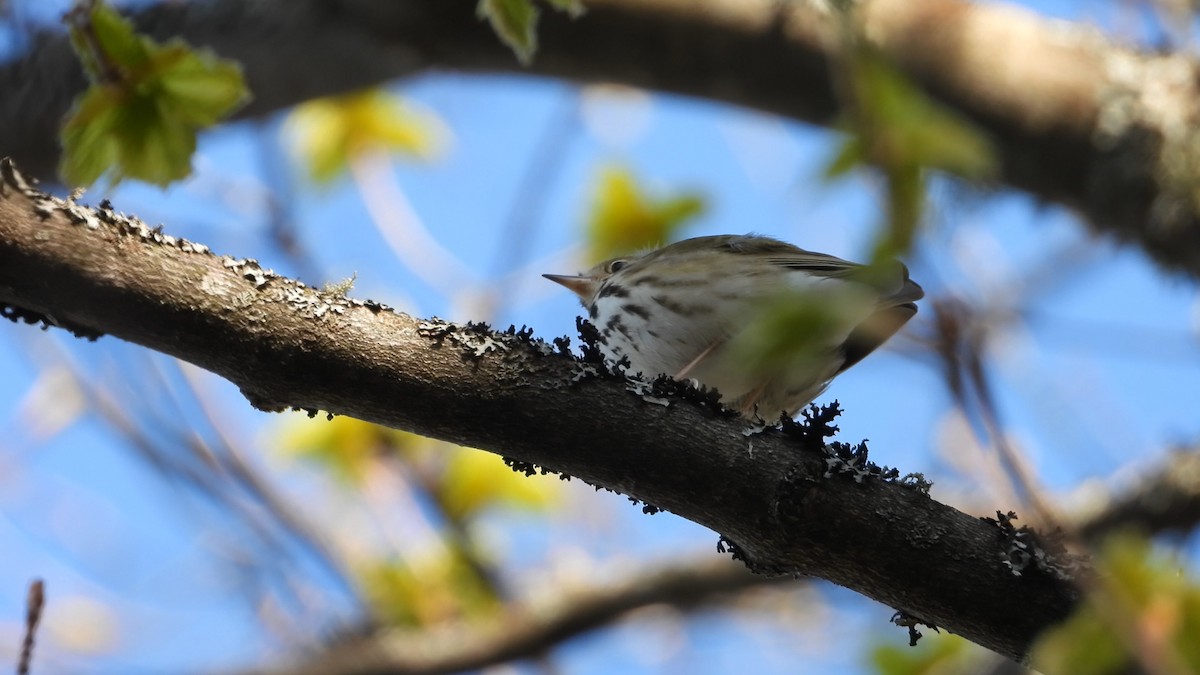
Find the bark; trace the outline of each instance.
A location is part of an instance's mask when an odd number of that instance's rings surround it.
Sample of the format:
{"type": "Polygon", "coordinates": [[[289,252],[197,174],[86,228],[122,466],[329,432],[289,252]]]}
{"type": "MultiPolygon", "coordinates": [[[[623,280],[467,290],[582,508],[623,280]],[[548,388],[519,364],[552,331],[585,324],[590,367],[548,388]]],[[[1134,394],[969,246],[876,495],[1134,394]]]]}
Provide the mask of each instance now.
{"type": "Polygon", "coordinates": [[[1078,599],[1076,589],[1059,568],[1027,569],[1019,577],[1005,561],[1012,548],[1012,532],[940,503],[912,485],[874,475],[844,476],[854,462],[834,461],[835,474],[819,437],[797,428],[771,429],[748,435],[745,423],[692,392],[645,395],[621,379],[593,374],[588,365],[528,336],[419,320],[371,303],[312,289],[264,270],[252,261],[217,256],[201,245],[170,237],[104,207],[99,210],[49,197],[28,186],[7,161],[0,166],[0,302],[5,316],[62,327],[87,336],[111,335],[196,364],[236,383],[253,405],[266,411],[294,407],[345,415],[489,451],[573,476],[700,523],[725,537],[753,571],[776,575],[813,575],[846,586],[920,620],[946,628],[1009,657],[1019,660],[1040,630],[1066,616],[1078,599]]]}
{"type": "MultiPolygon", "coordinates": [[[[837,120],[838,23],[824,2],[752,0],[588,0],[588,13],[577,20],[546,10],[539,30],[540,48],[532,67],[525,70],[474,15],[475,0],[216,0],[202,3],[161,3],[138,14],[139,27],[160,38],[179,36],[243,63],[256,99],[239,115],[257,118],[312,98],[445,68],[484,73],[526,73],[589,82],[616,82],[744,106],[823,126],[837,120]]],[[[1048,20],[1013,6],[946,0],[863,0],[855,4],[860,31],[936,97],[979,124],[996,141],[1003,183],[1079,211],[1096,229],[1142,245],[1162,266],[1200,275],[1200,200],[1194,193],[1200,154],[1197,138],[1197,62],[1187,56],[1135,51],[1112,44],[1089,27],[1048,20]]],[[[0,69],[0,151],[13,157],[35,175],[49,177],[57,159],[57,124],[84,82],[64,37],[42,34],[29,55],[0,69]]]]}

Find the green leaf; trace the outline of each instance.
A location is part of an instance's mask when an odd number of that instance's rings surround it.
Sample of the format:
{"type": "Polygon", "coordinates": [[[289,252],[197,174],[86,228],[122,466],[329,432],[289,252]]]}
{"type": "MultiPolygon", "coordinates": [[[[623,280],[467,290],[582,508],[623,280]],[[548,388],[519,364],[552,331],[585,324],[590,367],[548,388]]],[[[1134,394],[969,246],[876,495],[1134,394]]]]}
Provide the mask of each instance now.
{"type": "Polygon", "coordinates": [[[195,128],[202,128],[214,125],[248,98],[248,91],[245,87],[240,66],[234,62],[220,59],[207,50],[193,50],[181,42],[173,41],[156,54],[154,60],[158,86],[161,90],[163,104],[170,107],[169,113],[182,122],[195,128]]]}
{"type": "MultiPolygon", "coordinates": [[[[153,43],[138,36],[130,22],[121,17],[117,11],[101,3],[97,2],[84,22],[90,22],[91,34],[95,36],[98,49],[88,50],[110,68],[102,69],[93,76],[93,80],[101,80],[112,73],[109,69],[132,69],[140,67],[150,59],[150,53],[153,43]]],[[[85,30],[89,27],[85,23],[80,30],[85,30]]]]}
{"type": "Polygon", "coordinates": [[[199,131],[220,121],[248,98],[239,65],[220,59],[207,50],[193,50],[177,39],[162,45],[135,33],[131,24],[107,6],[97,3],[88,10],[78,10],[69,14],[71,41],[93,84],[77,98],[62,130],[64,153],[58,170],[67,184],[88,185],[107,175],[114,184],[128,177],[163,185],[188,176],[199,131]]]}
{"type": "Polygon", "coordinates": [[[609,166],[601,170],[588,218],[587,235],[590,257],[599,260],[644,248],[662,245],[667,242],[689,221],[704,212],[706,206],[703,197],[697,193],[689,192],[660,199],[651,198],[639,187],[633,174],[623,167],[609,166]]]}
{"type": "Polygon", "coordinates": [[[73,185],[90,185],[118,161],[121,151],[116,131],[121,125],[120,92],[112,88],[94,87],[85,92],[76,102],[74,109],[62,130],[64,150],[59,171],[67,183],[73,185]]]}
{"type": "Polygon", "coordinates": [[[477,6],[477,16],[487,19],[496,33],[504,43],[512,49],[522,65],[530,64],[537,47],[536,28],[539,12],[531,0],[480,0],[477,6]]]}

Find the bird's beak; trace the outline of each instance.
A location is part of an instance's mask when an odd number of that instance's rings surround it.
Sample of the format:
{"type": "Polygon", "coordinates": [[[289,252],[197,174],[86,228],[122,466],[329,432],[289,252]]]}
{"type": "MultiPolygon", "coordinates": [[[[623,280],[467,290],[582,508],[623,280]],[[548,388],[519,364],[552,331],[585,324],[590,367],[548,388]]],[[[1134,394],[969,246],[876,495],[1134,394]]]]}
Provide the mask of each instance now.
{"type": "Polygon", "coordinates": [[[597,282],[588,276],[569,275],[543,274],[542,276],[569,289],[585,302],[593,296],[597,286],[597,282]]]}

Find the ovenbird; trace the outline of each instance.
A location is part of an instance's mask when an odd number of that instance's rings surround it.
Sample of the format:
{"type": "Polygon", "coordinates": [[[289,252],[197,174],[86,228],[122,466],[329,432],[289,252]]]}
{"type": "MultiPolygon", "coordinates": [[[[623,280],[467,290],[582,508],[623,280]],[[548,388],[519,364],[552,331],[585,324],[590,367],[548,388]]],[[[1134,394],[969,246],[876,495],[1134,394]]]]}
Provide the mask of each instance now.
{"type": "Polygon", "coordinates": [[[628,361],[626,372],[650,378],[662,374],[716,388],[723,403],[749,418],[777,419],[781,413],[791,416],[822,392],[835,376],[862,359],[898,331],[917,311],[915,303],[924,293],[900,263],[867,267],[762,236],[719,235],[687,239],[650,252],[608,260],[577,276],[548,274],[542,275],[576,293],[598,331],[598,348],[612,362],[628,361]]]}

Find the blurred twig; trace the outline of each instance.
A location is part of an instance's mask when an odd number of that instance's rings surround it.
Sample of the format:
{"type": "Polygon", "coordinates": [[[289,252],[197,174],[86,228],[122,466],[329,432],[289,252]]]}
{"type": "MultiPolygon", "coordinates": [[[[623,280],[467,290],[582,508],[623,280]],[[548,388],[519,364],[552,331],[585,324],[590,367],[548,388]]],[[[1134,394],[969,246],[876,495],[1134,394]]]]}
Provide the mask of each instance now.
{"type": "Polygon", "coordinates": [[[493,291],[489,295],[491,301],[488,313],[494,317],[502,314],[514,282],[512,271],[523,267],[542,221],[546,202],[568,154],[566,150],[579,121],[579,90],[572,85],[562,97],[546,123],[528,161],[514,195],[512,204],[500,232],[491,274],[496,281],[493,291]]]}
{"type": "Polygon", "coordinates": [[[213,453],[221,468],[271,514],[281,527],[303,546],[332,574],[344,591],[351,595],[361,606],[365,603],[342,560],[330,547],[325,536],[321,533],[275,490],[244,458],[245,452],[235,438],[226,428],[221,415],[217,414],[214,403],[201,385],[192,366],[172,360],[188,387],[194,400],[217,438],[219,453],[213,453]]]}
{"type": "Polygon", "coordinates": [[[384,154],[367,152],[355,156],[348,166],[373,223],[398,259],[416,276],[436,291],[447,297],[453,297],[459,290],[476,282],[476,276],[470,268],[451,252],[439,243],[428,229],[395,179],[390,163],[384,154]]]}
{"type": "Polygon", "coordinates": [[[41,618],[45,604],[44,582],[39,579],[31,582],[27,593],[25,628],[17,669],[17,675],[29,675],[35,641],[36,630],[41,618]]]}
{"type": "Polygon", "coordinates": [[[994,447],[1010,481],[1016,489],[1018,496],[1032,507],[1043,524],[1053,528],[1058,519],[1047,501],[1043,498],[1034,478],[1024,468],[1024,462],[1017,451],[1008,441],[996,407],[984,361],[985,345],[988,335],[988,325],[972,312],[966,304],[953,298],[941,298],[933,300],[936,352],[940,357],[947,385],[956,404],[968,420],[977,419],[980,425],[970,425],[977,433],[980,426],[986,438],[979,439],[994,447]]]}
{"type": "MultiPolygon", "coordinates": [[[[306,593],[300,589],[299,577],[287,571],[293,554],[288,551],[287,541],[296,541],[316,555],[317,560],[332,566],[330,570],[342,585],[361,603],[348,580],[337,564],[324,557],[302,530],[293,529],[265,504],[267,516],[238,497],[227,480],[229,462],[220,459],[195,431],[170,428],[166,433],[173,438],[170,442],[160,442],[130,411],[130,398],[114,395],[103,385],[89,377],[66,349],[59,349],[59,356],[73,374],[91,407],[110,427],[124,438],[129,448],[170,483],[183,486],[219,508],[252,533],[252,537],[230,537],[228,541],[244,545],[262,544],[267,550],[254,558],[255,562],[271,564],[237,565],[239,571],[259,574],[271,572],[281,580],[282,584],[256,583],[255,587],[285,589],[293,605],[307,606],[306,593]],[[171,450],[181,447],[187,454],[171,450]]],[[[163,391],[171,392],[168,387],[159,386],[153,395],[135,396],[134,401],[161,400],[163,391]]],[[[222,533],[228,535],[228,528],[222,527],[222,533]]]]}
{"type": "MultiPolygon", "coordinates": [[[[1044,531],[1076,550],[1090,550],[1090,543],[1074,524],[1062,518],[1052,507],[1032,475],[1025,471],[1023,460],[1008,441],[993,398],[984,361],[985,347],[989,327],[963,303],[953,299],[934,300],[937,350],[942,360],[948,386],[957,405],[970,420],[973,413],[981,422],[988,440],[1002,461],[1010,481],[1034,511],[1044,531]]],[[[1090,577],[1078,576],[1072,582],[1088,592],[1098,616],[1112,627],[1125,650],[1134,660],[1141,672],[1165,675],[1180,675],[1187,672],[1184,660],[1169,644],[1147,638],[1147,626],[1136,619],[1135,603],[1125,590],[1101,573],[1090,577]]]]}
{"type": "Polygon", "coordinates": [[[320,284],[326,281],[318,263],[298,235],[296,227],[294,186],[283,155],[279,150],[277,135],[268,133],[269,125],[260,122],[255,136],[259,150],[258,157],[263,180],[270,188],[265,196],[269,215],[268,230],[274,242],[296,267],[298,275],[311,283],[320,284]]]}

